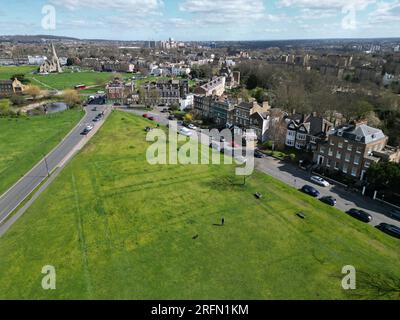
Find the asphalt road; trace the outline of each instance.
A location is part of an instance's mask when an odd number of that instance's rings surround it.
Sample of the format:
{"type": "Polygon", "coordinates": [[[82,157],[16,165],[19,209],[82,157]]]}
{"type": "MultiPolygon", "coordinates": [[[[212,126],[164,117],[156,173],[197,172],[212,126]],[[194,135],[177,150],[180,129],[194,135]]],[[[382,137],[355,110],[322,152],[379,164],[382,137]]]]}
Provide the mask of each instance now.
{"type": "Polygon", "coordinates": [[[80,134],[88,123],[92,123],[92,119],[101,111],[105,110],[106,106],[96,106],[98,111],[92,111],[93,106],[88,106],[86,109],[86,114],[77,126],[65,137],[63,141],[46,156],[46,161],[43,159],[21,179],[0,197],[0,223],[4,221],[14,210],[48,175],[48,170],[51,172],[56,169],[83,139],[88,139],[87,137],[80,134]]]}
{"type": "MultiPolygon", "coordinates": [[[[337,201],[336,208],[344,212],[352,208],[356,208],[361,209],[369,213],[373,218],[371,225],[375,226],[381,223],[388,223],[400,227],[400,221],[393,219],[388,216],[392,208],[362,195],[357,193],[347,191],[342,186],[336,185],[332,185],[329,187],[321,187],[313,183],[310,179],[311,174],[293,165],[276,159],[271,157],[267,157],[262,159],[255,159],[255,165],[256,169],[274,177],[287,184],[298,189],[302,188],[306,184],[313,186],[321,193],[320,197],[327,196],[333,196],[337,201]]],[[[164,125],[168,125],[168,115],[159,111],[163,108],[159,108],[154,111],[150,112],[120,108],[122,110],[133,113],[138,115],[142,115],[146,113],[154,117],[155,121],[164,125]]]]}

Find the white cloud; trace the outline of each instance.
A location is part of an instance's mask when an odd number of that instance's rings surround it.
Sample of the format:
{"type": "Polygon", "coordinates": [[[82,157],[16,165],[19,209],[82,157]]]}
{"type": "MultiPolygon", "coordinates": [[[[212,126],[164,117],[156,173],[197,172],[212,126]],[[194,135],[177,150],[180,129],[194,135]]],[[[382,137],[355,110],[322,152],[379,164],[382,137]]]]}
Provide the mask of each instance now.
{"type": "Polygon", "coordinates": [[[377,9],[371,13],[370,12],[369,19],[369,23],[374,24],[384,23],[391,22],[400,22],[400,0],[395,1],[397,2],[389,3],[381,2],[377,4],[377,9]]]}
{"type": "Polygon", "coordinates": [[[217,24],[226,23],[239,24],[243,22],[265,17],[265,8],[263,0],[185,0],[180,6],[181,11],[187,12],[195,15],[204,22],[217,24]]]}
{"type": "Polygon", "coordinates": [[[64,7],[70,10],[74,10],[82,8],[117,10],[131,14],[140,15],[154,15],[159,14],[164,4],[163,0],[50,0],[50,4],[51,3],[55,5],[64,7]]]}
{"type": "Polygon", "coordinates": [[[369,5],[378,1],[376,0],[278,0],[278,7],[306,8],[316,10],[340,10],[344,7],[352,5],[356,7],[359,10],[363,10],[369,5]]]}

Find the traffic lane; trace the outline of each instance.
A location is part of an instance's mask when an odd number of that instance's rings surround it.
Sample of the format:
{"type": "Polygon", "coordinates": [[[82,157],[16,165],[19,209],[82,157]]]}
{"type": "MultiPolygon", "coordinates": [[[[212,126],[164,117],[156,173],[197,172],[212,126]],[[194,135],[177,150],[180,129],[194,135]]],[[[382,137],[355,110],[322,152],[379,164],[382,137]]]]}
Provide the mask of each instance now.
{"type": "Polygon", "coordinates": [[[299,189],[306,184],[314,187],[321,193],[320,197],[327,196],[331,196],[337,200],[336,208],[344,212],[345,212],[352,208],[358,208],[370,213],[373,218],[371,224],[375,226],[381,223],[387,223],[398,226],[400,227],[400,222],[386,216],[388,209],[382,207],[380,204],[376,203],[371,199],[364,198],[363,196],[349,192],[338,186],[332,185],[329,187],[322,187],[315,184],[310,180],[311,175],[307,172],[296,168],[290,164],[282,163],[273,158],[265,158],[263,159],[255,159],[256,168],[296,188],[299,189]]]}
{"type": "Polygon", "coordinates": [[[68,154],[81,140],[86,137],[80,135],[87,123],[90,123],[93,118],[100,112],[105,111],[106,106],[98,108],[98,111],[92,111],[93,105],[90,109],[86,108],[86,113],[83,119],[78,126],[76,126],[56,148],[52,150],[46,158],[39,161],[37,165],[25,176],[3,195],[0,199],[0,222],[4,219],[46,178],[49,172],[53,171],[68,154]]]}

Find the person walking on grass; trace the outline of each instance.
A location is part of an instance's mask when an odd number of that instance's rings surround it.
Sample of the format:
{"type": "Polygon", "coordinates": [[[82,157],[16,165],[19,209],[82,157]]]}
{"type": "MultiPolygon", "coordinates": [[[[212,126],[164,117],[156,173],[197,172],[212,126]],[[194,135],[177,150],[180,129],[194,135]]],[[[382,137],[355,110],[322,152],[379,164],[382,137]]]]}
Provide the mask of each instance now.
{"type": "Polygon", "coordinates": [[[224,216],[221,221],[221,226],[224,226],[225,222],[224,216]]]}

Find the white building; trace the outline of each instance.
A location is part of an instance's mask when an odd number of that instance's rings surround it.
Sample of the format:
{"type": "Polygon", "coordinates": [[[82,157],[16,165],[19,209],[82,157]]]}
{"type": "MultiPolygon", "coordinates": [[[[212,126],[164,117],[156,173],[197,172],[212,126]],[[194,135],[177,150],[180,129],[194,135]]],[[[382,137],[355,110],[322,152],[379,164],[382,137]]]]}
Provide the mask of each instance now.
{"type": "Polygon", "coordinates": [[[28,54],[28,61],[29,65],[42,65],[47,59],[47,57],[45,56],[29,56],[28,54]]]}
{"type": "Polygon", "coordinates": [[[186,96],[185,99],[180,99],[180,110],[182,111],[186,109],[192,109],[194,105],[194,95],[192,94],[190,94],[186,96]]]}

